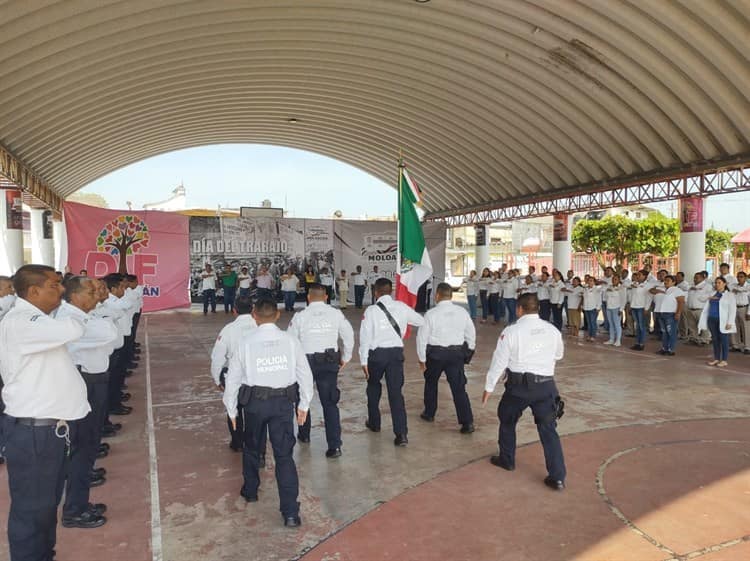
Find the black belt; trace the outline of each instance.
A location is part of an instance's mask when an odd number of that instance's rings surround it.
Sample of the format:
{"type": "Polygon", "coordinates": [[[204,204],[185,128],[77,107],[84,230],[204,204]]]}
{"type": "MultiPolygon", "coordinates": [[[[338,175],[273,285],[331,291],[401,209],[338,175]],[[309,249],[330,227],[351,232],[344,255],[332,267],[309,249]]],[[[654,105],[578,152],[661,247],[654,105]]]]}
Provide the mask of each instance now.
{"type": "Polygon", "coordinates": [[[311,353],[306,355],[309,362],[319,363],[326,363],[339,364],[341,359],[341,355],[340,351],[334,348],[327,348],[323,352],[311,353]]]}
{"type": "Polygon", "coordinates": [[[259,386],[251,386],[251,397],[255,399],[264,400],[276,397],[289,396],[291,392],[297,392],[297,384],[293,384],[284,388],[274,388],[259,386]]]}
{"type": "Polygon", "coordinates": [[[439,350],[456,351],[463,352],[465,346],[461,345],[442,346],[438,345],[429,345],[429,343],[426,347],[426,351],[428,352],[431,350],[439,350]]]}
{"type": "Polygon", "coordinates": [[[42,419],[34,418],[15,418],[15,423],[28,426],[56,426],[60,420],[54,419],[50,419],[40,418],[42,419]]]}
{"type": "Polygon", "coordinates": [[[553,376],[543,376],[528,372],[519,373],[508,370],[507,373],[507,383],[513,385],[517,385],[521,384],[525,385],[529,385],[553,381],[553,376]]]}
{"type": "Polygon", "coordinates": [[[696,311],[701,310],[702,312],[703,308],[690,308],[690,311],[696,311]]]}
{"type": "Polygon", "coordinates": [[[739,305],[735,307],[739,308],[745,308],[749,306],[747,305],[739,305]]]}

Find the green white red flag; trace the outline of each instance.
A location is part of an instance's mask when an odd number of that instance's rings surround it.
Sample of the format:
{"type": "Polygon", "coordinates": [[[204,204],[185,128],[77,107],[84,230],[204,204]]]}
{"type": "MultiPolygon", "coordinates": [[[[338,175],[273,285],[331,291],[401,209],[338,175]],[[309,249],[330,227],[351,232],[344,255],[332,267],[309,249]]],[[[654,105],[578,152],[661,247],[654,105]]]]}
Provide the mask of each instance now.
{"type": "Polygon", "coordinates": [[[396,299],[405,302],[414,309],[419,288],[432,277],[433,269],[426,246],[421,222],[417,213],[416,207],[421,201],[421,191],[402,165],[399,173],[398,238],[399,267],[396,278],[396,299]]]}

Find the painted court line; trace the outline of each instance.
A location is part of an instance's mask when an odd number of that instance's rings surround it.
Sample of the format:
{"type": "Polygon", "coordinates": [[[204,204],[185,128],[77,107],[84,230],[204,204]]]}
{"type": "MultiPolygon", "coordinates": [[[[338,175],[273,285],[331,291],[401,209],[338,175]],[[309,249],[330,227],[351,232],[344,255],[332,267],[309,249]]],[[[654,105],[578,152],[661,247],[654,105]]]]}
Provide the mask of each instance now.
{"type": "Polygon", "coordinates": [[[217,398],[213,398],[193,400],[189,401],[175,402],[167,402],[163,403],[153,404],[153,407],[162,407],[181,406],[194,404],[220,402],[223,399],[219,397],[217,398]]]}
{"type": "Polygon", "coordinates": [[[149,470],[151,494],[151,535],[152,561],[163,561],[161,520],[160,515],[160,506],[158,472],[154,423],[151,381],[150,357],[148,324],[148,317],[145,318],[146,376],[147,420],[149,451],[149,470]]]}

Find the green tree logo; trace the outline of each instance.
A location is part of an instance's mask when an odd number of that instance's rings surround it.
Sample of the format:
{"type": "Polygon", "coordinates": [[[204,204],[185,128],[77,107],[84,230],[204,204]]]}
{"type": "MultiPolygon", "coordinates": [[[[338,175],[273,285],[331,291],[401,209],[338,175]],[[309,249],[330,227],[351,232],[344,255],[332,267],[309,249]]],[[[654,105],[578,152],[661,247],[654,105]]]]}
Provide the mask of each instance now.
{"type": "Polygon", "coordinates": [[[147,224],[138,215],[121,215],[104,225],[97,237],[97,251],[107,253],[119,258],[119,264],[118,273],[127,274],[127,256],[137,253],[149,245],[150,236],[147,224]]]}

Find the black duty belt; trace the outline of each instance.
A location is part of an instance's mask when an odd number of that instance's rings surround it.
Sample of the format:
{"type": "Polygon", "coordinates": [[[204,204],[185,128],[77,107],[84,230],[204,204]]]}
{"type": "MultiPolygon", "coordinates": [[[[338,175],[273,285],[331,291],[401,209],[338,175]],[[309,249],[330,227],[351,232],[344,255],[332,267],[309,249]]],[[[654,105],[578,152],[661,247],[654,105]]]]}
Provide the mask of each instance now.
{"type": "Polygon", "coordinates": [[[341,354],[339,350],[333,348],[329,348],[321,352],[307,354],[308,361],[312,363],[319,363],[317,364],[325,363],[340,364],[341,354]]]}
{"type": "Polygon", "coordinates": [[[56,419],[36,418],[15,418],[15,423],[28,426],[56,426],[60,422],[56,419]]]}
{"type": "Polygon", "coordinates": [[[442,350],[463,352],[464,348],[464,345],[452,345],[448,346],[434,345],[429,345],[429,343],[426,347],[426,351],[428,352],[431,350],[442,350]]]}
{"type": "Polygon", "coordinates": [[[260,386],[249,386],[244,384],[240,387],[239,396],[239,403],[245,406],[251,399],[264,400],[280,397],[284,397],[288,398],[290,402],[296,402],[298,391],[298,385],[296,383],[284,388],[275,388],[260,386]]]}
{"type": "Polygon", "coordinates": [[[747,305],[738,305],[735,307],[740,308],[745,308],[749,306],[747,305]]]}
{"type": "Polygon", "coordinates": [[[690,308],[691,311],[697,311],[701,310],[702,312],[703,308],[690,308]]]}
{"type": "Polygon", "coordinates": [[[518,385],[522,384],[527,386],[542,383],[553,381],[553,376],[543,376],[528,372],[513,372],[509,370],[507,372],[507,383],[513,385],[518,385]]]}

